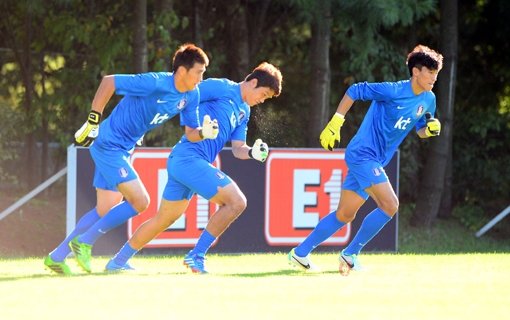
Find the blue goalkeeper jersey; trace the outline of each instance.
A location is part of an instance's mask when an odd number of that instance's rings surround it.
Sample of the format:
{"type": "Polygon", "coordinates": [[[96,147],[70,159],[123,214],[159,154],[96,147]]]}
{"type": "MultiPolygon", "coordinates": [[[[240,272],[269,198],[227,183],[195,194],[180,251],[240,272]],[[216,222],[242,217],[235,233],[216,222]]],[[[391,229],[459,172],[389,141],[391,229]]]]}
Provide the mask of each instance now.
{"type": "Polygon", "coordinates": [[[240,84],[227,79],[210,78],[201,82],[199,85],[201,99],[200,104],[197,108],[188,108],[180,114],[181,125],[195,128],[202,125],[204,115],[208,115],[213,119],[217,119],[219,126],[219,133],[216,139],[207,139],[197,142],[190,142],[184,134],[172,151],[172,156],[191,156],[200,157],[212,163],[228,141],[237,140],[245,142],[247,134],[247,126],[250,115],[250,106],[244,102],[241,96],[240,84]]]}
{"type": "Polygon", "coordinates": [[[189,106],[196,107],[199,101],[199,92],[197,88],[193,90],[182,93],[175,88],[173,72],[154,72],[130,75],[118,74],[114,75],[116,94],[124,96],[108,117],[101,122],[99,129],[99,135],[93,144],[99,147],[110,150],[120,149],[125,150],[131,150],[139,139],[147,132],[159,126],[173,117],[189,106]]]}
{"type": "Polygon", "coordinates": [[[418,95],[413,94],[410,80],[394,82],[372,83],[363,82],[354,84],[348,88],[346,94],[354,100],[373,100],[358,131],[349,143],[346,150],[346,161],[352,163],[358,163],[368,160],[375,160],[386,166],[401,143],[414,126],[418,130],[426,126],[425,112],[429,112],[434,116],[436,108],[436,101],[434,93],[428,90],[418,95]]]}

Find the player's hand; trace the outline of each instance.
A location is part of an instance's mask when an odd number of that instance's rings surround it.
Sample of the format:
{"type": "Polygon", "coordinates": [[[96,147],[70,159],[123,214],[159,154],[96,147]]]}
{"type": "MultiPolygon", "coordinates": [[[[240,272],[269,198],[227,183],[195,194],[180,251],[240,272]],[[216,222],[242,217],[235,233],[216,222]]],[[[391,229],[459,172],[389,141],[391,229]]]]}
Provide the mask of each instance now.
{"type": "Polygon", "coordinates": [[[425,132],[428,137],[437,136],[441,135],[440,134],[441,128],[441,124],[437,118],[433,118],[431,114],[432,113],[427,112],[425,115],[426,119],[426,128],[425,132]]]}
{"type": "Polygon", "coordinates": [[[80,146],[84,146],[86,147],[92,145],[93,141],[97,138],[99,131],[99,123],[101,119],[101,113],[93,110],[89,112],[88,119],[82,126],[74,135],[75,139],[75,144],[80,146]]]}
{"type": "Polygon", "coordinates": [[[218,123],[216,119],[212,120],[211,119],[209,115],[205,115],[204,118],[203,123],[201,128],[199,128],[199,134],[202,139],[214,139],[218,136],[219,130],[219,128],[218,123]]]}
{"type": "Polygon", "coordinates": [[[339,114],[340,113],[335,113],[335,114],[323,130],[320,136],[320,142],[323,148],[330,151],[333,151],[333,149],[338,147],[340,142],[340,130],[345,120],[343,115],[339,114]]]}
{"type": "Polygon", "coordinates": [[[256,160],[261,162],[265,162],[268,156],[269,150],[268,145],[260,139],[257,139],[254,144],[252,148],[250,149],[248,153],[249,157],[256,160]]]}

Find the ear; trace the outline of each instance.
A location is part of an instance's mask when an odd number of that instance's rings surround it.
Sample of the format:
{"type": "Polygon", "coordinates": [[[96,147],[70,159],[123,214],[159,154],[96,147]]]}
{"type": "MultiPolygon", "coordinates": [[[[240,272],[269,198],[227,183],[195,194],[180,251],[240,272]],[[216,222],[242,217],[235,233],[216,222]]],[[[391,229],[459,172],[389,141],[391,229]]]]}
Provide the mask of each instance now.
{"type": "Polygon", "coordinates": [[[254,78],[249,81],[250,85],[251,88],[254,89],[256,88],[258,83],[258,79],[254,78]]]}
{"type": "Polygon", "coordinates": [[[413,76],[417,76],[420,72],[422,70],[418,69],[420,68],[414,67],[412,69],[413,76]]]}

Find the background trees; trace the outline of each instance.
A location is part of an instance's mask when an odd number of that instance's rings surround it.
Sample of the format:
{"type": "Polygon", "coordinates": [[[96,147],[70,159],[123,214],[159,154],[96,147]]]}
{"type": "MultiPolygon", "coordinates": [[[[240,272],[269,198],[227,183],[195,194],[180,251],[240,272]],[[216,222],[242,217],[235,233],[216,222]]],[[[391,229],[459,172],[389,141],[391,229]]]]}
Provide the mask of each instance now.
{"type": "MultiPolygon", "coordinates": [[[[85,117],[99,80],[104,74],[137,72],[147,70],[169,70],[172,52],[183,42],[195,42],[206,50],[211,59],[206,77],[227,77],[239,82],[256,64],[267,60],[279,66],[284,74],[284,87],[281,97],[254,110],[249,139],[261,134],[273,147],[318,147],[317,136],[337,105],[347,86],[356,81],[390,81],[409,77],[404,63],[406,53],[419,42],[437,49],[445,55],[445,66],[436,89],[438,100],[438,114],[444,125],[443,135],[436,141],[422,142],[411,134],[401,148],[400,196],[403,205],[416,208],[414,220],[417,225],[430,225],[438,215],[447,216],[451,214],[474,229],[508,204],[510,191],[510,81],[510,66],[506,62],[510,49],[506,39],[510,28],[503,17],[510,12],[510,4],[503,0],[467,1],[445,0],[383,0],[361,1],[329,0],[276,0],[184,1],[162,0],[127,1],[61,0],[48,3],[41,0],[23,1],[5,0],[0,3],[3,16],[0,22],[0,190],[26,190],[65,165],[65,149],[85,117]]],[[[181,134],[177,119],[146,136],[148,146],[171,146],[181,134]]],[[[356,102],[342,131],[342,147],[351,139],[366,111],[367,104],[356,102]]]]}

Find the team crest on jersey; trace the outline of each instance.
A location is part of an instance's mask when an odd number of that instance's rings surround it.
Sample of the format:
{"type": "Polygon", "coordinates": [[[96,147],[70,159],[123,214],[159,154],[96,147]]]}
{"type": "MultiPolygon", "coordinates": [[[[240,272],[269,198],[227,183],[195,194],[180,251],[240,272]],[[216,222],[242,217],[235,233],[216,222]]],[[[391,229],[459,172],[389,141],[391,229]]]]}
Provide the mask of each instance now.
{"type": "Polygon", "coordinates": [[[424,108],[422,105],[420,105],[417,110],[416,115],[419,117],[423,114],[424,108]]]}
{"type": "Polygon", "coordinates": [[[382,174],[383,170],[384,169],[380,168],[376,167],[377,168],[373,168],[373,172],[375,176],[380,176],[382,174]]]}
{"type": "Polygon", "coordinates": [[[183,109],[186,104],[187,100],[183,98],[183,99],[180,100],[177,106],[177,109],[181,110],[182,109],[183,109]]]}
{"type": "Polygon", "coordinates": [[[126,169],[122,167],[122,168],[119,169],[119,173],[120,177],[124,178],[128,176],[128,172],[127,169],[126,169]]]}
{"type": "Polygon", "coordinates": [[[240,111],[239,116],[239,122],[240,122],[245,118],[246,114],[244,111],[240,111]]]}

